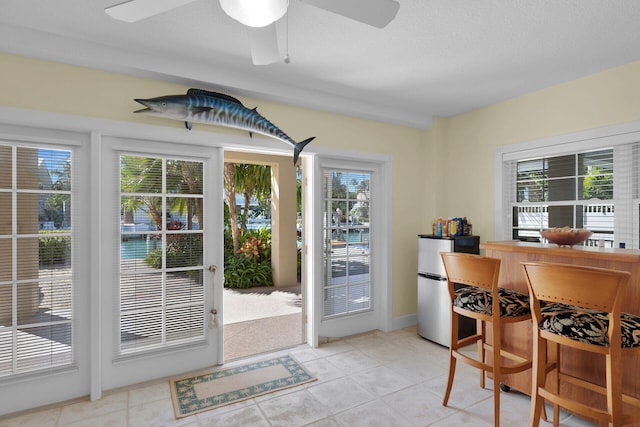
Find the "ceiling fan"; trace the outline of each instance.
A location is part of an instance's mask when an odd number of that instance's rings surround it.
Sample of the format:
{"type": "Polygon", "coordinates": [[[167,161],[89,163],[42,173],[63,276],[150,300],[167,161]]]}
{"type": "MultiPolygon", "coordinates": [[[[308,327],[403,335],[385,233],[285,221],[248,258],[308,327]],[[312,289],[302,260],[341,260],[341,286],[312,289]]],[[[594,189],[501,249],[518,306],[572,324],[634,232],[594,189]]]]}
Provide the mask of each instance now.
{"type": "MultiPolygon", "coordinates": [[[[281,18],[287,11],[289,0],[219,0],[223,10],[234,19],[247,26],[251,48],[252,60],[255,65],[267,65],[277,62],[282,59],[278,47],[275,22],[281,18]]],[[[397,0],[297,0],[377,28],[383,28],[395,18],[400,5],[397,0]]],[[[190,3],[197,0],[130,0],[105,8],[105,12],[115,19],[127,22],[136,22],[190,3]]]]}

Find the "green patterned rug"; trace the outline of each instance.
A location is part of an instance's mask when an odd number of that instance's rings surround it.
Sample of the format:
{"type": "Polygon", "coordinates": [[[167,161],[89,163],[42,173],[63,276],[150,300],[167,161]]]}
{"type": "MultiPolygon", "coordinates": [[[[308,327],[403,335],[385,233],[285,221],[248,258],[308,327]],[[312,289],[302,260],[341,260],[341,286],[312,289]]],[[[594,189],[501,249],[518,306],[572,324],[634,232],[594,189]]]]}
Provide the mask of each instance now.
{"type": "Polygon", "coordinates": [[[219,407],[316,380],[303,366],[290,355],[278,357],[229,368],[215,369],[186,377],[170,380],[170,386],[175,415],[177,419],[219,407]]]}

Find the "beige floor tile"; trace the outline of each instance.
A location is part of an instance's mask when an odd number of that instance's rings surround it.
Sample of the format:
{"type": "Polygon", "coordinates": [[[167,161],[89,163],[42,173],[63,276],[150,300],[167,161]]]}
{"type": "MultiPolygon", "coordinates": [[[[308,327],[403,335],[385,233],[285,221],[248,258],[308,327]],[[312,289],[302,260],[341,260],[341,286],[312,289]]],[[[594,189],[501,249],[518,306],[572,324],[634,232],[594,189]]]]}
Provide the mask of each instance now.
{"type": "Polygon", "coordinates": [[[52,408],[54,409],[38,410],[8,419],[0,420],[0,427],[52,427],[56,426],[57,421],[60,415],[62,408],[52,408]]]}
{"type": "Polygon", "coordinates": [[[315,353],[320,357],[325,357],[329,356],[343,353],[355,350],[355,347],[347,340],[342,340],[319,345],[319,347],[314,349],[315,353]]]}
{"type": "Polygon", "coordinates": [[[416,384],[416,378],[401,374],[385,366],[380,366],[351,375],[350,377],[368,391],[377,396],[383,396],[400,390],[416,384]]]}
{"type": "Polygon", "coordinates": [[[211,417],[199,423],[199,427],[236,427],[240,426],[263,427],[269,427],[270,425],[258,407],[254,404],[249,406],[222,413],[211,417]]]}
{"type": "Polygon", "coordinates": [[[328,409],[324,406],[311,394],[306,389],[304,390],[261,402],[258,405],[273,427],[281,427],[301,426],[318,421],[331,415],[328,409]]]}
{"type": "Polygon", "coordinates": [[[429,427],[453,427],[451,426],[460,427],[494,427],[492,415],[486,414],[477,414],[466,411],[458,411],[452,415],[434,423],[429,425],[429,427]]]}
{"type": "Polygon", "coordinates": [[[164,381],[136,389],[129,390],[129,406],[134,406],[159,400],[165,399],[170,399],[171,395],[168,381],[164,381]]]}
{"type": "Polygon", "coordinates": [[[58,425],[66,425],[83,420],[90,419],[111,413],[115,413],[127,409],[128,405],[128,392],[120,392],[104,396],[102,399],[95,401],[85,401],[76,403],[63,407],[59,418],[58,425]]]}
{"type": "Polygon", "coordinates": [[[388,337],[384,334],[375,330],[374,332],[363,334],[350,338],[349,338],[348,342],[355,347],[360,348],[365,347],[369,347],[378,345],[382,345],[388,342],[388,337]]]}
{"type": "Polygon", "coordinates": [[[289,353],[296,358],[299,362],[305,362],[318,359],[322,357],[316,350],[306,345],[302,345],[297,347],[290,350],[289,353]]]}
{"type": "Polygon", "coordinates": [[[350,426],[340,423],[335,417],[331,416],[312,423],[305,426],[306,427],[350,427],[350,426]]]}
{"type": "Polygon", "coordinates": [[[67,427],[124,427],[128,425],[127,416],[127,410],[120,410],[118,411],[109,413],[84,419],[68,424],[58,424],[67,427]]]}
{"type": "Polygon", "coordinates": [[[332,363],[324,357],[320,359],[312,360],[304,363],[305,368],[313,375],[318,379],[318,383],[323,382],[329,381],[337,378],[344,377],[346,374],[332,363]]]}
{"type": "Polygon", "coordinates": [[[183,426],[196,421],[197,417],[194,415],[176,420],[172,404],[170,399],[160,400],[129,407],[128,416],[128,427],[135,427],[162,426],[183,426]]]}
{"type": "MultiPolygon", "coordinates": [[[[449,406],[455,409],[465,409],[485,399],[493,398],[493,382],[487,379],[485,388],[479,387],[479,381],[476,375],[465,375],[457,371],[448,404],[449,406]]],[[[447,375],[444,375],[424,382],[436,395],[443,396],[446,388],[447,375]]],[[[479,371],[474,370],[474,374],[479,371]]]]}
{"type": "Polygon", "coordinates": [[[348,377],[343,377],[337,379],[325,382],[309,388],[309,392],[319,401],[333,413],[335,414],[364,403],[375,398],[375,395],[364,388],[352,379],[348,377]]]}
{"type": "Polygon", "coordinates": [[[333,355],[327,357],[327,360],[345,373],[350,374],[369,369],[381,365],[379,361],[368,356],[361,351],[353,349],[355,350],[348,351],[333,355]]]}
{"type": "MultiPolygon", "coordinates": [[[[56,408],[38,410],[12,418],[0,420],[0,427],[100,427],[169,426],[192,427],[217,426],[312,426],[316,427],[389,426],[493,426],[493,381],[487,380],[487,389],[479,388],[479,370],[459,362],[448,407],[442,406],[448,366],[448,349],[420,338],[414,327],[388,333],[378,331],[324,344],[316,349],[302,346],[271,352],[269,356],[291,354],[317,377],[317,381],[176,420],[174,414],[167,380],[144,385],[108,395],[96,402],[83,401],[56,408]]],[[[501,425],[517,427],[527,425],[530,401],[529,396],[514,391],[501,394],[501,425]]],[[[592,424],[563,412],[560,421],[562,427],[588,427],[592,424]]],[[[266,358],[264,354],[226,363],[224,368],[266,358]]]]}
{"type": "Polygon", "coordinates": [[[415,349],[410,347],[396,345],[396,342],[388,341],[381,344],[376,344],[364,346],[358,348],[362,353],[382,363],[389,362],[401,358],[415,355],[415,349]]]}
{"type": "Polygon", "coordinates": [[[434,393],[430,386],[424,382],[416,385],[385,396],[381,400],[408,419],[414,425],[425,426],[452,415],[458,411],[454,408],[442,406],[442,396],[434,393]]]}
{"type": "Polygon", "coordinates": [[[379,400],[374,400],[348,410],[336,415],[336,419],[343,423],[344,425],[354,427],[405,427],[409,425],[409,421],[396,411],[379,400]]]}
{"type": "Polygon", "coordinates": [[[419,356],[420,353],[415,353],[412,356],[401,358],[385,363],[387,367],[401,375],[409,376],[414,378],[418,381],[423,381],[446,375],[447,371],[447,367],[441,363],[432,361],[427,358],[419,356]]]}

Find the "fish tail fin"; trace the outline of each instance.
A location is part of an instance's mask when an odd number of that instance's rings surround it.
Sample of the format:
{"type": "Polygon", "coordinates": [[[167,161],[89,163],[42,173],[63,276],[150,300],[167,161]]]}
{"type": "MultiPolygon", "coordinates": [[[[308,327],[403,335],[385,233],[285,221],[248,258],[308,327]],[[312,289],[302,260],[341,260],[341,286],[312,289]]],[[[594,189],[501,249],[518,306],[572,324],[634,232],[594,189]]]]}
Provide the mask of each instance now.
{"type": "Polygon", "coordinates": [[[316,137],[311,137],[303,141],[296,143],[295,143],[293,160],[294,166],[297,162],[300,154],[305,146],[312,141],[316,137]]]}

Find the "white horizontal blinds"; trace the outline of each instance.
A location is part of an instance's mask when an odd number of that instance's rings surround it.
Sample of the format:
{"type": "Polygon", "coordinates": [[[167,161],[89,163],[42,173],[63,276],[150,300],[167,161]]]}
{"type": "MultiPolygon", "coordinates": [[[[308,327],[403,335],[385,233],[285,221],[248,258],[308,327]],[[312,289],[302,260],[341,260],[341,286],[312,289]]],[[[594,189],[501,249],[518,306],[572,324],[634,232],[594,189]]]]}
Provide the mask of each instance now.
{"type": "Polygon", "coordinates": [[[504,221],[501,228],[502,238],[507,240],[513,238],[514,215],[517,219],[517,215],[512,208],[516,202],[516,192],[513,190],[516,186],[516,175],[517,162],[514,160],[508,160],[503,162],[502,175],[502,204],[505,215],[503,215],[504,221]]]}
{"type": "Polygon", "coordinates": [[[613,196],[615,207],[615,234],[617,243],[624,243],[625,247],[631,248],[634,242],[633,235],[633,213],[634,185],[633,176],[635,172],[633,153],[635,144],[626,144],[614,147],[614,166],[615,172],[613,178],[613,185],[615,189],[613,196]]]}
{"type": "Polygon", "coordinates": [[[24,147],[0,143],[0,204],[2,212],[0,219],[0,378],[26,372],[65,366],[73,362],[73,331],[72,238],[71,151],[24,147]]]}
{"type": "Polygon", "coordinates": [[[371,285],[370,268],[371,264],[370,243],[370,216],[371,208],[370,189],[371,173],[358,171],[329,169],[323,169],[324,249],[324,318],[360,312],[371,309],[371,285]]]}
{"type": "Polygon", "coordinates": [[[122,155],[120,159],[120,306],[119,326],[120,330],[120,352],[124,354],[170,346],[190,341],[204,339],[205,314],[204,309],[205,298],[203,256],[203,162],[153,157],[130,156],[122,155]]]}
{"type": "Polygon", "coordinates": [[[614,149],[607,149],[557,156],[522,160],[517,162],[515,187],[516,201],[513,205],[513,238],[523,240],[536,240],[540,238],[539,231],[544,228],[559,227],[587,228],[595,232],[585,245],[597,245],[598,240],[604,240],[609,247],[613,246],[614,238],[614,149]]]}
{"type": "Polygon", "coordinates": [[[632,153],[631,158],[632,164],[630,172],[632,201],[631,202],[631,215],[632,221],[629,227],[631,231],[632,248],[640,248],[640,143],[633,143],[631,151],[632,153]]]}

